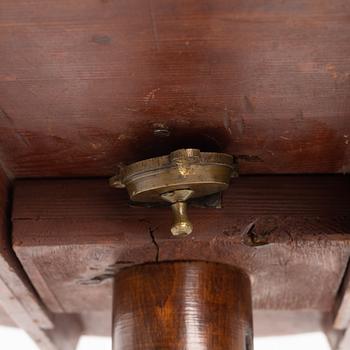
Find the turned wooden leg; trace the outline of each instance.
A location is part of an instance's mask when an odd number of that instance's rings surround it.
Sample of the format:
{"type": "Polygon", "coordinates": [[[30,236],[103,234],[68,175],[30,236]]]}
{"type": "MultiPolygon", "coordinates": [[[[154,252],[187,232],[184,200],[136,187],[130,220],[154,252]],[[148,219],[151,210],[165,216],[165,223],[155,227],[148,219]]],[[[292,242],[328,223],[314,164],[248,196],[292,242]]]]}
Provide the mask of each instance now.
{"type": "Polygon", "coordinates": [[[114,296],[113,331],[113,350],[252,350],[252,315],[250,282],[248,276],[240,270],[223,264],[200,262],[166,262],[162,263],[139,265],[127,268],[118,273],[115,279],[114,296]]]}

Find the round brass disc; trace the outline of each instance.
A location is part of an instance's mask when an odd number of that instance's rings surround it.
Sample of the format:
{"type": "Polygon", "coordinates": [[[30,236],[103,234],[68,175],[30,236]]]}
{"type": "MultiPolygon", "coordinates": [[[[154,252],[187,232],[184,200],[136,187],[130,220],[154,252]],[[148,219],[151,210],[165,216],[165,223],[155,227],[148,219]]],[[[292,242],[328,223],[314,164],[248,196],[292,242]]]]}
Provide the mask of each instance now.
{"type": "Polygon", "coordinates": [[[130,196],[131,200],[141,202],[159,202],[163,201],[162,194],[178,190],[186,189],[194,191],[190,198],[200,197],[223,191],[228,187],[230,180],[234,171],[234,161],[232,156],[224,153],[217,153],[201,152],[197,149],[182,149],[173,152],[169,155],[145,160],[131,164],[121,169],[120,174],[111,179],[111,186],[116,187],[126,187],[130,196]]]}

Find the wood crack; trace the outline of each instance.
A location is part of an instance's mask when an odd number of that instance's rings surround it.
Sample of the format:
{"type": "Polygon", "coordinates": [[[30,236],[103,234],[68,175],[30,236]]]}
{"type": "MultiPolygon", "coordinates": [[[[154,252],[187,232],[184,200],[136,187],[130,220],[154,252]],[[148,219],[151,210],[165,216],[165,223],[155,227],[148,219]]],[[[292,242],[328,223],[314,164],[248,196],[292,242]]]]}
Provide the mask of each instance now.
{"type": "Polygon", "coordinates": [[[149,228],[149,232],[151,239],[152,242],[156,249],[156,253],[155,260],[157,262],[159,262],[159,255],[160,249],[159,245],[156,240],[154,233],[154,232],[159,228],[157,227],[153,229],[150,226],[149,228]]]}

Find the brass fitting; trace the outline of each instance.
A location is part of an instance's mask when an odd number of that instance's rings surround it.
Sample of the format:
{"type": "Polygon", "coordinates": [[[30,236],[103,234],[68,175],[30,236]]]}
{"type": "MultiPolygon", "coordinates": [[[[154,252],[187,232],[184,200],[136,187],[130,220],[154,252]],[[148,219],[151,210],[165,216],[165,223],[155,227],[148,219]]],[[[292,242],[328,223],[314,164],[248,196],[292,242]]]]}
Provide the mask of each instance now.
{"type": "Polygon", "coordinates": [[[181,149],[164,156],[144,160],[121,168],[118,174],[110,179],[110,186],[117,188],[127,188],[131,200],[137,202],[145,202],[152,203],[165,201],[171,203],[174,216],[174,221],[171,231],[174,236],[182,236],[190,234],[193,229],[187,215],[187,200],[194,198],[201,197],[223,191],[229,186],[230,178],[237,175],[236,167],[234,159],[231,155],[223,153],[200,152],[198,149],[181,149]]]}

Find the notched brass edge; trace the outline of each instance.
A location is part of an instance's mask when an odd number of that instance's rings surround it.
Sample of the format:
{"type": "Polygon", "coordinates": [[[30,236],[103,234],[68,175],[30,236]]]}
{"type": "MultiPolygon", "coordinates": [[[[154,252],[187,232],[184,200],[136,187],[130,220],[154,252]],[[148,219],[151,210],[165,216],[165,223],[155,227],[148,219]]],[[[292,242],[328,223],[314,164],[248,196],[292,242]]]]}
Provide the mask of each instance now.
{"type": "Polygon", "coordinates": [[[120,175],[116,175],[112,177],[109,180],[109,184],[111,187],[118,188],[124,188],[126,187],[124,183],[122,181],[120,177],[120,175]]]}
{"type": "Polygon", "coordinates": [[[183,162],[189,165],[211,165],[226,166],[231,168],[231,178],[238,177],[239,171],[239,166],[236,157],[226,153],[206,152],[202,152],[198,149],[180,149],[170,153],[169,155],[151,158],[144,160],[138,161],[128,165],[119,165],[119,167],[116,175],[110,178],[109,183],[111,187],[118,188],[124,188],[128,186],[128,183],[132,182],[139,178],[156,175],[163,170],[178,167],[183,162]]]}
{"type": "Polygon", "coordinates": [[[229,154],[225,153],[205,152],[201,152],[197,149],[181,149],[174,151],[168,155],[146,159],[131,164],[124,167],[120,173],[121,182],[125,183],[129,182],[132,177],[154,171],[159,171],[177,166],[183,162],[190,164],[198,164],[226,166],[231,168],[233,172],[237,173],[237,163],[235,157],[229,154]]]}

